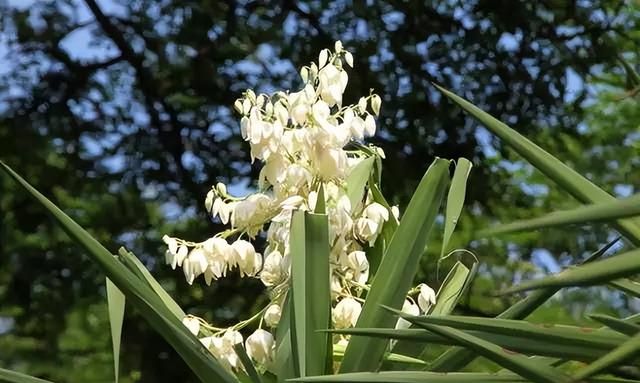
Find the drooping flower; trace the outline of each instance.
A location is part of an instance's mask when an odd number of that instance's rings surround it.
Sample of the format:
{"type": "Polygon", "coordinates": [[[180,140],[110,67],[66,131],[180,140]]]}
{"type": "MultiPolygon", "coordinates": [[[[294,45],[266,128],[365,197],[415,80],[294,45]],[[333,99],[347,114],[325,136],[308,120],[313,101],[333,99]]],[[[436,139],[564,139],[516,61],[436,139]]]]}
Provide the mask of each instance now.
{"type": "Polygon", "coordinates": [[[286,271],[284,267],[282,254],[277,250],[273,250],[265,257],[263,269],[260,273],[260,278],[264,285],[268,287],[271,286],[276,285],[282,282],[286,276],[286,271]]]}
{"type": "Polygon", "coordinates": [[[265,323],[270,327],[276,327],[280,320],[282,312],[280,305],[276,304],[271,304],[266,310],[263,316],[265,323]]]}
{"type": "Polygon", "coordinates": [[[354,327],[356,324],[362,309],[361,303],[350,297],[346,297],[339,301],[333,310],[332,314],[334,326],[339,329],[344,328],[354,327]]]}
{"type": "Polygon", "coordinates": [[[273,361],[273,356],[275,349],[275,343],[273,335],[269,332],[262,329],[258,329],[246,339],[245,345],[248,356],[260,364],[266,365],[273,361]]]}
{"type": "Polygon", "coordinates": [[[355,225],[356,235],[362,240],[369,243],[371,247],[382,230],[384,222],[386,222],[389,218],[389,211],[383,206],[374,202],[369,205],[365,208],[361,217],[356,221],[355,225]]]}
{"type": "MultiPolygon", "coordinates": [[[[405,299],[403,306],[401,311],[406,314],[417,316],[420,314],[420,310],[419,306],[409,299],[405,299]]],[[[395,328],[398,329],[405,329],[411,327],[411,322],[410,322],[403,318],[398,318],[395,328]]]]}
{"type": "Polygon", "coordinates": [[[432,305],[435,305],[436,301],[436,294],[434,290],[426,284],[423,283],[418,286],[419,287],[418,304],[421,310],[426,313],[432,305]]]}
{"type": "Polygon", "coordinates": [[[196,247],[189,253],[188,258],[184,260],[183,269],[188,283],[191,284],[193,283],[194,279],[205,272],[209,266],[209,262],[206,254],[204,250],[200,247],[196,247]]]}
{"type": "Polygon", "coordinates": [[[182,322],[185,327],[194,335],[196,336],[199,334],[200,328],[200,323],[199,319],[194,317],[188,316],[187,316],[183,318],[182,322]]]}
{"type": "Polygon", "coordinates": [[[253,246],[250,242],[243,240],[238,240],[231,244],[232,252],[233,250],[232,260],[233,258],[232,264],[238,267],[241,276],[251,276],[255,275],[262,265],[262,258],[260,254],[256,252],[253,246]]]}
{"type": "Polygon", "coordinates": [[[243,342],[242,336],[238,331],[232,330],[228,330],[221,336],[215,336],[211,338],[209,349],[221,364],[229,370],[237,370],[241,367],[239,358],[234,349],[235,345],[243,342]]]}

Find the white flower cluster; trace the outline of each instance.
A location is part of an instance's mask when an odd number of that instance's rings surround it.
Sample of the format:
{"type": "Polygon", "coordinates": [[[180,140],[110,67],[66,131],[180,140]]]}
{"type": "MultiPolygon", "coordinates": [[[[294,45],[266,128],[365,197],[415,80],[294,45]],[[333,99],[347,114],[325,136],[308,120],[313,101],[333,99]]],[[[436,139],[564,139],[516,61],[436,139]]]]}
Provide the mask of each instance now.
{"type": "MultiPolygon", "coordinates": [[[[300,91],[292,93],[278,92],[272,95],[256,94],[249,89],[233,106],[242,116],[240,124],[243,139],[250,144],[252,161],[259,160],[263,163],[259,179],[259,191],[242,198],[231,196],[224,184],[219,183],[207,194],[205,208],[224,224],[230,224],[230,228],[203,242],[195,243],[167,236],[163,238],[167,245],[166,260],[173,268],[182,267],[189,284],[202,274],[207,285],[236,268],[241,276],[259,278],[269,291],[271,303],[256,316],[228,329],[217,329],[194,317],[185,317],[185,324],[196,336],[209,335],[200,339],[229,369],[241,368],[232,346],[243,341],[238,330],[255,319],[260,319],[260,325],[273,330],[280,320],[282,303],[287,292],[291,260],[289,245],[290,220],[294,210],[315,210],[320,186],[324,189],[326,211],[329,218],[329,228],[332,299],[335,303],[332,314],[334,328],[354,327],[361,310],[362,294],[369,279],[369,263],[365,251],[367,246],[373,246],[385,223],[391,219],[398,220],[399,211],[396,207],[389,209],[374,201],[370,193],[363,193],[363,199],[353,207],[346,193],[346,180],[356,165],[371,155],[385,156],[380,148],[370,150],[344,149],[350,143],[358,142],[376,132],[375,116],[380,112],[381,98],[375,94],[360,98],[357,104],[343,106],[343,95],[349,79],[343,65],[353,66],[353,56],[337,41],[333,52],[327,49],[320,53],[318,63],[301,69],[304,86],[300,91]],[[266,247],[261,255],[249,241],[261,233],[266,236],[266,247]]],[[[271,332],[260,328],[245,340],[245,346],[250,357],[268,369],[274,358],[274,338],[271,332]]],[[[435,297],[421,292],[418,303],[423,307],[420,299],[433,303],[435,297]]],[[[346,337],[335,341],[346,342],[346,337]]]]}

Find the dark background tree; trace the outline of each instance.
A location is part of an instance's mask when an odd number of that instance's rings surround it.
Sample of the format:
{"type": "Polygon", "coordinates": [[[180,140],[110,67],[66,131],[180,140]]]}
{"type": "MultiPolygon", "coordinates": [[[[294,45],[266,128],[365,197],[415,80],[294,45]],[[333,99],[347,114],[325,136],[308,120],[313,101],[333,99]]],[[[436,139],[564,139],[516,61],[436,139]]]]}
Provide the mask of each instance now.
{"type": "MultiPolygon", "coordinates": [[[[468,207],[456,244],[470,247],[491,266],[463,309],[489,316],[499,310],[501,302],[486,295],[508,278],[504,270],[531,273],[530,259],[551,270],[585,255],[607,239],[608,231],[579,229],[561,236],[529,235],[499,242],[469,241],[475,228],[542,212],[560,204],[557,191],[493,139],[481,128],[435,91],[430,82],[437,82],[468,98],[579,169],[610,190],[625,195],[638,186],[638,136],[622,158],[612,148],[638,128],[637,108],[627,107],[613,130],[606,127],[607,111],[604,106],[589,109],[604,73],[613,85],[623,75],[615,60],[619,54],[638,51],[638,8],[630,2],[618,1],[368,1],[135,1],[97,0],[15,1],[0,4],[2,28],[0,72],[0,155],[115,251],[122,244],[135,251],[187,309],[223,325],[252,310],[261,291],[259,284],[242,284],[233,277],[210,286],[187,287],[182,276],[163,265],[163,233],[198,239],[219,229],[206,215],[201,201],[216,179],[246,190],[257,169],[251,166],[231,105],[243,90],[272,91],[301,85],[294,69],[316,59],[316,53],[340,38],[356,59],[346,97],[351,102],[372,88],[384,98],[376,143],[386,151],[384,189],[394,202],[404,205],[433,156],[472,159],[475,165],[468,190],[468,207]],[[625,168],[612,178],[611,161],[625,168]]],[[[111,382],[111,358],[102,274],[47,220],[46,215],[4,179],[0,179],[0,366],[20,369],[60,382],[111,382]]],[[[164,382],[194,380],[175,353],[132,312],[127,314],[122,366],[125,381],[164,382]]],[[[435,255],[425,260],[423,276],[437,286],[435,255]]]]}

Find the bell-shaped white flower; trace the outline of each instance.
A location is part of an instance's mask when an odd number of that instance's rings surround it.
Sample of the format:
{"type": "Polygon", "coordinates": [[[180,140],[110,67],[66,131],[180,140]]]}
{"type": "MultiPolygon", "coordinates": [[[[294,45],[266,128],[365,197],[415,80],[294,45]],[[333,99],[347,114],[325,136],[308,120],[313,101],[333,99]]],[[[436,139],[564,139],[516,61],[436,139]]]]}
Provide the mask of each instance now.
{"type": "MultiPolygon", "coordinates": [[[[401,311],[406,314],[417,316],[420,314],[420,310],[419,306],[410,300],[406,299],[403,304],[403,306],[401,311]]],[[[395,328],[398,329],[406,329],[410,327],[411,323],[403,318],[398,318],[395,328]]]]}
{"type": "Polygon", "coordinates": [[[375,135],[376,127],[375,120],[373,116],[369,114],[367,116],[364,121],[364,132],[366,136],[370,137],[375,135]]]}
{"type": "Polygon", "coordinates": [[[322,98],[329,106],[340,105],[342,104],[342,97],[348,81],[348,76],[345,71],[339,69],[332,64],[328,64],[320,70],[318,75],[319,81],[319,87],[318,89],[322,98]]]}
{"type": "Polygon", "coordinates": [[[434,290],[426,284],[422,283],[419,286],[418,304],[421,310],[426,313],[432,305],[436,305],[436,294],[434,290]]]}
{"type": "Polygon", "coordinates": [[[265,257],[264,262],[263,268],[260,274],[260,278],[264,285],[268,287],[281,283],[285,278],[286,270],[283,269],[283,258],[281,254],[278,250],[273,250],[265,257]]]}
{"type": "Polygon", "coordinates": [[[182,264],[183,259],[186,256],[185,251],[189,252],[188,249],[182,250],[182,246],[179,247],[177,240],[174,238],[164,235],[162,239],[165,243],[167,245],[167,249],[165,253],[165,260],[166,264],[170,264],[174,271],[178,264],[182,264]]]}
{"type": "Polygon", "coordinates": [[[269,332],[262,329],[258,329],[246,339],[245,346],[248,356],[261,365],[266,365],[272,362],[274,358],[275,346],[274,336],[269,332]]]}
{"type": "Polygon", "coordinates": [[[361,240],[369,243],[372,247],[377,237],[382,230],[383,226],[383,223],[389,219],[389,211],[382,205],[374,202],[368,205],[365,209],[361,217],[356,221],[355,228],[356,236],[361,240]]]}
{"type": "Polygon", "coordinates": [[[178,248],[176,255],[172,261],[171,265],[174,270],[177,266],[182,266],[184,261],[185,260],[187,256],[189,251],[187,246],[185,245],[180,245],[178,248]]]}
{"type": "Polygon", "coordinates": [[[255,250],[253,246],[250,242],[243,240],[238,240],[231,244],[233,252],[233,262],[239,269],[241,276],[251,276],[255,274],[256,270],[260,268],[261,264],[261,257],[255,250]]]}
{"type": "Polygon", "coordinates": [[[314,161],[315,169],[320,177],[326,180],[342,176],[347,168],[347,162],[346,153],[341,149],[326,149],[316,145],[313,155],[314,155],[314,161]]]}
{"type": "Polygon", "coordinates": [[[357,238],[364,242],[368,242],[371,247],[374,244],[378,234],[381,229],[380,225],[376,222],[368,218],[361,217],[355,221],[354,228],[354,233],[357,238]]]}
{"type": "Polygon", "coordinates": [[[269,196],[261,193],[257,193],[251,195],[245,199],[236,203],[234,206],[233,212],[231,218],[231,223],[233,227],[239,228],[243,228],[262,223],[270,208],[273,201],[269,196]]]}
{"type": "Polygon", "coordinates": [[[275,154],[270,156],[269,160],[262,169],[260,173],[261,178],[263,177],[272,185],[276,185],[282,182],[285,176],[285,172],[287,168],[292,164],[284,155],[275,154]]]}
{"type": "Polygon", "coordinates": [[[224,202],[221,198],[216,198],[213,203],[210,210],[212,217],[218,216],[223,224],[228,224],[233,204],[228,204],[224,202]]]}
{"type": "Polygon", "coordinates": [[[188,283],[192,284],[195,278],[204,273],[204,271],[208,268],[209,264],[205,251],[200,247],[196,247],[189,253],[188,257],[184,262],[183,269],[188,283]]]}
{"type": "Polygon", "coordinates": [[[207,337],[199,338],[199,341],[206,347],[204,348],[210,349],[212,341],[214,337],[213,336],[209,336],[207,337]]]}
{"type": "Polygon", "coordinates": [[[350,133],[352,137],[358,140],[362,140],[364,138],[365,134],[365,124],[364,120],[360,117],[356,115],[350,122],[348,126],[350,133]]]}
{"type": "Polygon", "coordinates": [[[369,263],[367,259],[366,255],[364,251],[354,251],[349,253],[343,263],[349,270],[355,281],[361,284],[366,284],[369,276],[369,263]]]}
{"type": "Polygon", "coordinates": [[[272,327],[272,328],[277,326],[281,318],[282,312],[281,306],[277,304],[271,304],[266,310],[263,316],[263,318],[267,326],[272,327]]]}
{"type": "Polygon", "coordinates": [[[242,336],[238,331],[232,330],[228,330],[221,336],[214,336],[211,340],[210,350],[219,362],[225,367],[230,370],[237,370],[241,368],[240,361],[234,350],[235,345],[243,342],[242,336]]]}
{"type": "Polygon", "coordinates": [[[163,235],[162,239],[165,243],[167,246],[169,251],[174,254],[177,253],[178,248],[178,244],[175,238],[170,237],[167,235],[163,235]]]}
{"type": "Polygon", "coordinates": [[[191,316],[187,316],[183,318],[182,322],[185,327],[194,335],[196,336],[199,334],[200,328],[200,320],[197,318],[191,316]]]}
{"type": "Polygon", "coordinates": [[[292,189],[297,190],[308,187],[312,181],[312,174],[304,167],[298,164],[292,164],[286,168],[286,171],[284,175],[283,185],[292,189]]]}
{"type": "Polygon", "coordinates": [[[299,102],[292,106],[290,114],[293,123],[299,125],[303,125],[307,121],[310,110],[309,105],[303,102],[299,102]]]}
{"type": "Polygon", "coordinates": [[[363,215],[373,220],[379,224],[389,219],[389,211],[385,207],[378,203],[374,202],[367,206],[365,210],[363,215]]]}
{"type": "Polygon", "coordinates": [[[354,299],[350,297],[346,297],[341,300],[336,306],[333,310],[332,315],[334,326],[336,328],[345,328],[354,327],[362,310],[362,307],[360,303],[354,299]]]}

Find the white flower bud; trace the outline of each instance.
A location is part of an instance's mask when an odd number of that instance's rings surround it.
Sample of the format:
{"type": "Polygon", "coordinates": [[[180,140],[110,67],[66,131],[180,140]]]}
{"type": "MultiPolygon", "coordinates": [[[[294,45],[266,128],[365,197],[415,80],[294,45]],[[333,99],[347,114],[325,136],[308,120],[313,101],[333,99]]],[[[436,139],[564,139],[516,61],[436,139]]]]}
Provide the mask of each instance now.
{"type": "Polygon", "coordinates": [[[176,254],[178,250],[178,244],[175,238],[170,237],[167,235],[163,235],[162,239],[168,247],[168,251],[173,254],[176,254]]]}
{"type": "Polygon", "coordinates": [[[369,263],[367,259],[366,255],[364,251],[353,251],[347,255],[346,259],[345,266],[352,270],[353,274],[353,279],[357,282],[364,285],[367,281],[369,276],[369,263]]]}
{"type": "Polygon", "coordinates": [[[262,329],[258,329],[246,339],[245,345],[248,356],[258,363],[264,365],[269,363],[273,360],[275,349],[275,343],[273,335],[269,332],[262,329]]]}
{"type": "Polygon", "coordinates": [[[356,139],[361,140],[364,138],[365,126],[364,122],[361,117],[357,116],[355,117],[354,117],[349,127],[351,135],[356,139]]]}
{"type": "Polygon", "coordinates": [[[200,323],[199,319],[191,316],[187,316],[183,318],[182,322],[185,327],[194,335],[197,336],[199,332],[200,328],[200,323]]]}
{"type": "Polygon", "coordinates": [[[218,182],[216,185],[216,189],[219,194],[223,196],[226,195],[227,195],[227,188],[225,184],[221,182],[218,182]]]}
{"type": "Polygon", "coordinates": [[[286,271],[283,268],[283,258],[281,254],[278,250],[271,251],[265,258],[263,270],[260,274],[260,278],[265,286],[271,286],[276,285],[283,281],[285,276],[286,271]]]}
{"type": "Polygon", "coordinates": [[[358,102],[358,109],[360,113],[364,113],[366,110],[367,100],[365,97],[361,97],[358,102]]]}
{"type": "Polygon", "coordinates": [[[307,67],[303,67],[300,72],[301,77],[303,82],[306,83],[308,82],[309,76],[309,70],[307,67]]]}
{"type": "Polygon", "coordinates": [[[277,326],[280,320],[282,314],[280,305],[276,304],[271,304],[264,313],[263,317],[265,322],[267,326],[272,327],[272,328],[277,326]]]}
{"type": "Polygon", "coordinates": [[[349,66],[353,68],[354,64],[353,63],[353,57],[351,53],[347,51],[345,51],[344,56],[344,58],[346,62],[349,66]]]}
{"type": "Polygon", "coordinates": [[[375,120],[373,116],[369,114],[368,114],[364,121],[364,131],[365,135],[370,137],[371,136],[375,135],[376,127],[375,120]]]}
{"type": "Polygon", "coordinates": [[[236,370],[240,368],[240,361],[233,348],[235,344],[242,343],[243,339],[239,332],[232,330],[228,330],[221,336],[212,337],[211,341],[210,350],[222,365],[231,370],[236,370]]]}
{"type": "Polygon", "coordinates": [[[264,105],[266,100],[266,96],[264,94],[260,94],[257,96],[256,103],[259,108],[263,106],[264,105]]]}
{"type": "Polygon", "coordinates": [[[310,76],[313,80],[314,79],[317,77],[319,69],[317,65],[316,64],[312,62],[310,68],[310,76]]]}
{"type": "Polygon", "coordinates": [[[423,312],[427,313],[430,307],[436,303],[436,293],[432,288],[427,285],[423,283],[419,285],[420,291],[418,298],[418,304],[420,308],[423,312]]]}
{"type": "Polygon", "coordinates": [[[334,47],[335,53],[340,53],[343,49],[343,45],[341,41],[339,40],[334,43],[334,47]]]}
{"type": "Polygon", "coordinates": [[[242,99],[237,99],[234,103],[234,108],[238,113],[242,114],[243,112],[243,104],[241,100],[242,99]]]}
{"type": "Polygon", "coordinates": [[[327,62],[328,60],[329,50],[327,49],[322,49],[319,55],[319,62],[318,64],[319,68],[323,68],[327,62]]]}
{"type": "Polygon", "coordinates": [[[371,106],[373,111],[376,116],[378,116],[380,111],[381,105],[381,98],[377,94],[373,94],[371,97],[371,106]]]}
{"type": "Polygon", "coordinates": [[[306,104],[302,103],[298,103],[292,108],[291,113],[291,117],[294,124],[298,124],[300,125],[304,124],[307,120],[308,112],[309,112],[309,108],[306,104]]]}
{"type": "Polygon", "coordinates": [[[253,90],[249,89],[246,92],[246,96],[248,100],[250,100],[252,104],[255,104],[256,102],[256,96],[253,90]]]}
{"type": "Polygon", "coordinates": [[[362,309],[361,304],[353,298],[347,297],[341,300],[336,306],[333,310],[332,315],[333,320],[335,328],[347,328],[355,326],[362,309]]]}
{"type": "Polygon", "coordinates": [[[250,113],[252,106],[252,105],[251,101],[247,98],[246,97],[243,101],[242,108],[242,114],[247,115],[250,113]]]}
{"type": "Polygon", "coordinates": [[[210,190],[207,194],[206,198],[205,199],[205,208],[208,213],[213,215],[212,212],[214,199],[216,194],[214,191],[215,190],[210,190]]]}

